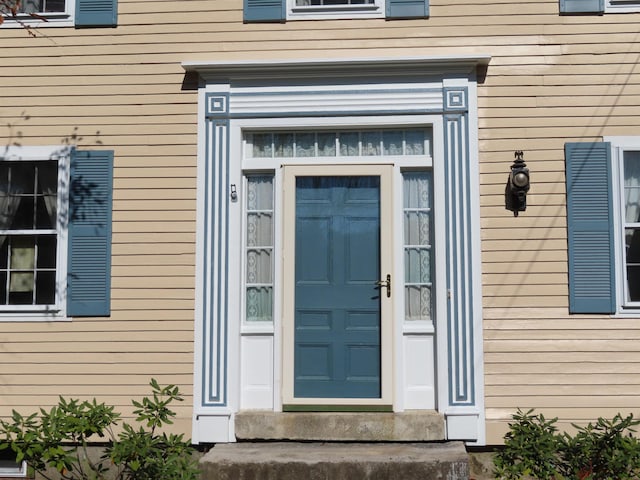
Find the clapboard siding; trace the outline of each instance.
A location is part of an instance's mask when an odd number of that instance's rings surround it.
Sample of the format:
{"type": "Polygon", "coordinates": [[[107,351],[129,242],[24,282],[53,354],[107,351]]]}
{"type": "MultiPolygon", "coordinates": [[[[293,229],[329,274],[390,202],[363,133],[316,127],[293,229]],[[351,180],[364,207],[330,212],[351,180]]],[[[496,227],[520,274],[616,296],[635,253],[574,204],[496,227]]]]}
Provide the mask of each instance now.
{"type": "MultiPolygon", "coordinates": [[[[637,34],[639,15],[559,16],[557,0],[529,1],[431,0],[429,20],[352,20],[250,25],[242,24],[242,0],[120,0],[117,29],[42,28],[40,38],[30,38],[20,29],[0,30],[0,137],[28,144],[57,144],[64,140],[95,148],[111,148],[115,150],[112,317],[108,319],[79,319],[58,324],[0,323],[0,372],[5,386],[0,401],[0,416],[15,408],[55,403],[58,394],[100,397],[126,407],[129,397],[146,393],[149,377],[178,385],[192,395],[194,290],[195,284],[196,95],[193,87],[183,90],[182,61],[236,61],[240,60],[489,54],[493,57],[479,91],[480,194],[486,401],[488,442],[499,442],[514,409],[534,407],[548,416],[560,416],[563,424],[638,410],[640,403],[640,325],[637,319],[614,319],[602,316],[568,315],[566,231],[563,146],[566,141],[600,140],[603,135],[636,135],[640,130],[640,73],[635,70],[640,49],[637,34]],[[533,179],[526,212],[515,218],[504,209],[504,185],[515,150],[523,149],[533,179]]],[[[179,408],[179,426],[190,432],[191,400],[179,408]]]]}

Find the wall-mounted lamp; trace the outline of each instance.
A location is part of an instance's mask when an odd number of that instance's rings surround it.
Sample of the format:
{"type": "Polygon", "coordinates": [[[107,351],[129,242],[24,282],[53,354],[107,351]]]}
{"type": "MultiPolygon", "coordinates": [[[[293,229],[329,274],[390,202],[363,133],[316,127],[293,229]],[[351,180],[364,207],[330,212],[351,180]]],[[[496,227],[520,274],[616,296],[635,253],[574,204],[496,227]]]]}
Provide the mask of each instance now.
{"type": "Polygon", "coordinates": [[[526,195],[530,188],[530,176],[529,171],[523,159],[523,151],[514,151],[515,159],[511,169],[505,190],[505,208],[513,212],[516,217],[518,213],[526,210],[526,195]]]}

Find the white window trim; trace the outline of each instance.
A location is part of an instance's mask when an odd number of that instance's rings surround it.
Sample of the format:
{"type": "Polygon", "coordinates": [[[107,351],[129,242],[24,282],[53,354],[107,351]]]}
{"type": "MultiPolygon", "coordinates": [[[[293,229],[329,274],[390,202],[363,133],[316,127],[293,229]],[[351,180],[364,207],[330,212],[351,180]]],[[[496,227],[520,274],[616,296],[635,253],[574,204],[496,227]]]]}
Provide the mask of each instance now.
{"type": "Polygon", "coordinates": [[[626,279],[624,237],[624,223],[623,219],[624,211],[624,190],[623,157],[625,151],[630,150],[640,151],[640,137],[628,136],[604,136],[603,141],[611,143],[611,153],[612,197],[612,208],[614,231],[614,252],[615,260],[614,271],[615,277],[616,315],[637,317],[640,312],[640,302],[630,303],[626,301],[626,279]]]}
{"type": "Polygon", "coordinates": [[[640,0],[605,0],[605,13],[631,13],[640,12],[640,0]]]}
{"type": "Polygon", "coordinates": [[[68,210],[71,146],[48,146],[26,147],[9,146],[0,151],[0,161],[24,161],[57,160],[58,164],[58,182],[57,205],[58,216],[57,229],[56,284],[56,301],[54,305],[41,306],[7,305],[0,305],[0,321],[37,321],[70,320],[66,315],[67,267],[67,238],[68,226],[64,216],[60,217],[60,213],[68,210]]]}
{"type": "Polygon", "coordinates": [[[27,465],[25,461],[21,461],[18,468],[0,468],[0,478],[27,478],[27,465]]]}
{"type": "Polygon", "coordinates": [[[287,0],[287,5],[286,20],[316,20],[339,19],[376,18],[385,18],[385,0],[374,0],[374,4],[354,5],[308,6],[296,6],[296,0],[287,0]]]}
{"type": "Polygon", "coordinates": [[[46,19],[46,21],[28,14],[20,14],[15,18],[4,15],[4,22],[0,24],[0,28],[23,28],[27,27],[33,29],[53,27],[75,26],[75,0],[66,0],[65,8],[65,12],[58,12],[38,13],[38,16],[46,19]]]}

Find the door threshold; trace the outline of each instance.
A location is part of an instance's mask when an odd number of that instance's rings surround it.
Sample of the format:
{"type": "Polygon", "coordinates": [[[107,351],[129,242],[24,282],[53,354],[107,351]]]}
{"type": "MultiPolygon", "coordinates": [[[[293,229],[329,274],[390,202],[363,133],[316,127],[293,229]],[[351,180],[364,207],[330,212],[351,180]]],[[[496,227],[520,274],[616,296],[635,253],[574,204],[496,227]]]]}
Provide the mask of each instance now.
{"type": "Polygon", "coordinates": [[[289,404],[285,404],[283,407],[283,412],[392,412],[393,409],[392,405],[311,405],[289,404]]]}

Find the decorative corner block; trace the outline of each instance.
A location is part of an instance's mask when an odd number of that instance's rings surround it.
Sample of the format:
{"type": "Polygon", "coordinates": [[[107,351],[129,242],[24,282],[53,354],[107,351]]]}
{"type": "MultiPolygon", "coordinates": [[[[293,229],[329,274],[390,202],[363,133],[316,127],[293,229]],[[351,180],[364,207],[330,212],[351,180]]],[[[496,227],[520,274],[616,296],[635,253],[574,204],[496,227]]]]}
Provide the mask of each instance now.
{"type": "Polygon", "coordinates": [[[466,87],[446,87],[443,89],[444,99],[444,111],[454,111],[459,112],[468,110],[468,91],[466,87]]]}
{"type": "Polygon", "coordinates": [[[228,111],[229,95],[226,93],[208,93],[206,96],[206,115],[209,117],[221,117],[228,116],[228,111]]]}

